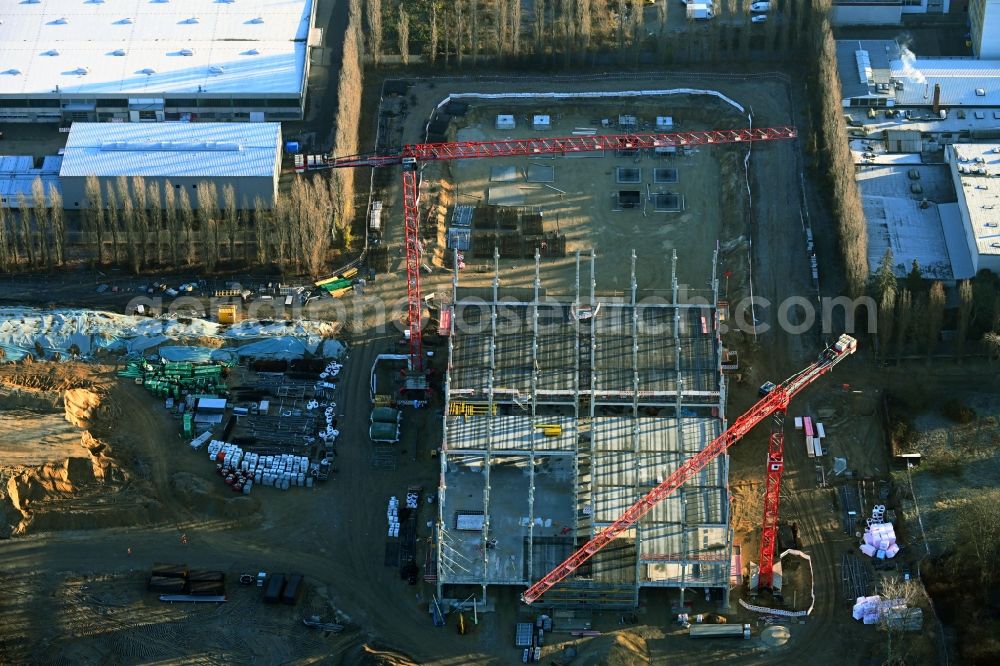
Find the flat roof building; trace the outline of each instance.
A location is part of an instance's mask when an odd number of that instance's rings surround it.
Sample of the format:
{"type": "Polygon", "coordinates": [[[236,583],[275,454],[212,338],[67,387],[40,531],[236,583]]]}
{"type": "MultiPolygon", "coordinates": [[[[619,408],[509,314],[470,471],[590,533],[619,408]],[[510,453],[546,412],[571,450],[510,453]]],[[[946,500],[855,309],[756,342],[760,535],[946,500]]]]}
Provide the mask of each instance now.
{"type": "Polygon", "coordinates": [[[65,208],[76,209],[86,206],[85,183],[88,176],[96,175],[103,188],[120,176],[130,177],[141,176],[148,182],[154,179],[160,181],[162,192],[167,182],[176,189],[186,188],[193,206],[197,207],[197,187],[206,180],[215,184],[221,200],[223,187],[228,184],[233,186],[238,207],[252,207],[255,197],[260,197],[266,208],[272,207],[277,191],[281,154],[281,128],[279,123],[199,123],[166,122],[162,123],[74,123],[69,134],[59,173],[62,184],[65,208]]]}
{"type": "Polygon", "coordinates": [[[0,27],[0,122],[23,122],[209,120],[280,120],[302,118],[309,62],[308,53],[316,0],[255,0],[251,3],[229,0],[117,0],[113,2],[70,0],[25,0],[6,7],[0,27]]]}
{"type": "Polygon", "coordinates": [[[61,194],[61,184],[58,176],[62,158],[58,156],[45,156],[37,167],[34,156],[0,156],[0,208],[16,208],[20,206],[23,197],[24,204],[29,207],[34,207],[34,199],[32,191],[36,179],[41,182],[46,206],[50,205],[49,193],[53,190],[61,194]]]}
{"type": "Polygon", "coordinates": [[[945,153],[958,196],[958,203],[961,214],[965,236],[975,273],[985,268],[1000,275],[1000,143],[977,143],[973,144],[954,144],[947,147],[945,153]]]}

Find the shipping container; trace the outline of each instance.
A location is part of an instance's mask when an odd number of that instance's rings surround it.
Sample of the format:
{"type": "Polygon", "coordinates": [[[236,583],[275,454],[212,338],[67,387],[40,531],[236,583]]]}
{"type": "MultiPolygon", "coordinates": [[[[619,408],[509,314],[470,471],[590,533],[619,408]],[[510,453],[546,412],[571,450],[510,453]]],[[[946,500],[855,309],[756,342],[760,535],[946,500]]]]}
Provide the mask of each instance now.
{"type": "Polygon", "coordinates": [[[223,582],[215,581],[197,581],[188,583],[188,594],[202,596],[213,596],[224,595],[225,591],[225,586],[223,582]]]}
{"type": "Polygon", "coordinates": [[[206,581],[220,582],[224,581],[225,577],[224,571],[191,570],[188,575],[188,580],[194,582],[208,582],[206,581]]]}
{"type": "Polygon", "coordinates": [[[794,421],[795,429],[800,431],[803,427],[803,418],[800,416],[796,416],[795,418],[794,416],[794,421]]]}
{"type": "Polygon", "coordinates": [[[822,457],[823,453],[821,443],[822,440],[818,437],[814,437],[812,440],[814,455],[817,457],[822,457]]]}
{"type": "Polygon", "coordinates": [[[284,588],[285,578],[284,574],[278,573],[274,573],[269,575],[264,588],[263,601],[266,603],[278,603],[281,597],[284,588]]]}
{"type": "Polygon", "coordinates": [[[281,598],[281,603],[292,605],[296,604],[301,596],[303,584],[303,577],[299,574],[292,574],[288,576],[281,598]]]}
{"type": "Polygon", "coordinates": [[[155,563],[152,568],[151,572],[153,576],[162,577],[187,578],[188,573],[188,566],[181,564],[177,564],[155,563]]]}
{"type": "Polygon", "coordinates": [[[155,576],[151,576],[148,583],[147,589],[154,592],[175,593],[183,593],[185,586],[185,580],[182,578],[155,576]]]}
{"type": "Polygon", "coordinates": [[[809,417],[804,417],[803,422],[804,433],[807,438],[814,436],[814,433],[812,419],[809,417]]]}
{"type": "Polygon", "coordinates": [[[815,426],[816,432],[816,436],[822,439],[826,437],[825,428],[822,423],[816,423],[815,426]]]}
{"type": "Polygon", "coordinates": [[[401,411],[389,407],[375,407],[372,411],[370,419],[371,424],[379,422],[384,423],[391,423],[395,424],[401,422],[401,411]]]}

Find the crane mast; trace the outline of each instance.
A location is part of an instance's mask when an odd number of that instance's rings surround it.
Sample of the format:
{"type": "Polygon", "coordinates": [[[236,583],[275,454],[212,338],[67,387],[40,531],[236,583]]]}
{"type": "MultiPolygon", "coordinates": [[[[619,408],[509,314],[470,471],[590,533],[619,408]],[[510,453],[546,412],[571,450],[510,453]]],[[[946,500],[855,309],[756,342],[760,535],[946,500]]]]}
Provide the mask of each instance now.
{"type": "Polygon", "coordinates": [[[783,469],[783,454],[785,409],[777,409],[772,416],[772,427],[768,445],[763,523],[762,521],[758,577],[758,589],[768,589],[772,587],[773,579],[773,559],[775,549],[779,514],[780,488],[783,469]]]}
{"type": "Polygon", "coordinates": [[[836,343],[823,351],[817,361],[778,385],[734,421],[730,427],[698,453],[691,457],[667,477],[661,484],[654,488],[624,512],[620,517],[585,544],[548,574],[527,589],[521,597],[525,604],[534,603],[550,589],[570,575],[589,559],[621,534],[632,527],[650,510],[728,449],[762,421],[776,412],[784,412],[792,398],[821,376],[828,372],[856,350],[856,339],[845,334],[840,336],[836,343]]]}
{"type": "Polygon", "coordinates": [[[798,131],[792,126],[694,132],[579,136],[547,138],[513,139],[500,141],[407,144],[399,152],[387,154],[376,153],[339,157],[326,154],[322,155],[296,156],[296,171],[338,168],[365,167],[379,168],[403,165],[403,201],[407,279],[407,303],[410,367],[412,372],[419,373],[423,370],[421,317],[422,305],[420,284],[421,250],[419,235],[419,164],[423,162],[462,159],[581,153],[606,150],[666,149],[703,145],[742,143],[795,139],[798,131]]]}

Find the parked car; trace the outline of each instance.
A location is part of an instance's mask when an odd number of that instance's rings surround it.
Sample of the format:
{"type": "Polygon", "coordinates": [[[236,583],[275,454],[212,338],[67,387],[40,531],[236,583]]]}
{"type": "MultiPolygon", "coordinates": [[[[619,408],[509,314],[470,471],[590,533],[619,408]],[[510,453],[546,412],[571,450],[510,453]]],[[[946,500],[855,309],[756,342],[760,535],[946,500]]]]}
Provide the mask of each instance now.
{"type": "Polygon", "coordinates": [[[771,3],[768,1],[758,1],[760,2],[755,2],[750,5],[750,11],[754,13],[762,13],[770,11],[771,7],[771,3]]]}
{"type": "Polygon", "coordinates": [[[751,17],[752,23],[764,23],[767,19],[767,14],[757,14],[751,17]]]}

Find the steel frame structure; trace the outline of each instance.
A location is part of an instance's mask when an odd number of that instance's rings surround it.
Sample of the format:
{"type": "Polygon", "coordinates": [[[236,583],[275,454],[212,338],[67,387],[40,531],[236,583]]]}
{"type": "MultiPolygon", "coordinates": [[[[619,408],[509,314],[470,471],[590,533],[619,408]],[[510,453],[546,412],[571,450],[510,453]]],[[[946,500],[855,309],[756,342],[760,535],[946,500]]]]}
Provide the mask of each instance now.
{"type": "Polygon", "coordinates": [[[832,369],[856,350],[856,340],[843,334],[836,344],[824,350],[817,361],[777,386],[742,415],[721,435],[671,473],[662,483],[637,501],[614,522],[585,544],[551,572],[527,589],[520,598],[526,605],[535,602],[547,591],[570,575],[594,555],[621,534],[632,527],[655,506],[703,469],[713,460],[724,453],[764,419],[778,411],[786,411],[790,400],[814,381],[832,369]]]}
{"type": "Polygon", "coordinates": [[[420,285],[421,252],[419,236],[419,164],[427,161],[577,153],[611,150],[663,149],[693,146],[795,139],[798,131],[792,126],[672,133],[648,133],[520,139],[480,142],[425,143],[405,145],[397,154],[368,154],[340,157],[326,154],[303,160],[308,170],[336,168],[403,166],[403,199],[406,255],[410,370],[419,374],[423,368],[421,320],[422,304],[420,285]]]}

